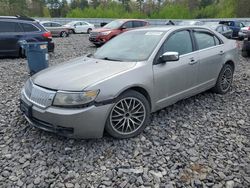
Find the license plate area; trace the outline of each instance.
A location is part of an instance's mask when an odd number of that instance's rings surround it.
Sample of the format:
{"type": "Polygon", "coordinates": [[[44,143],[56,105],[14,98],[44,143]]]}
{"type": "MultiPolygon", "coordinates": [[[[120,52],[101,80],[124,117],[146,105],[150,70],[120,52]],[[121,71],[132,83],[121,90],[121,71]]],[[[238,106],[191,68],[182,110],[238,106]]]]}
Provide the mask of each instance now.
{"type": "Polygon", "coordinates": [[[21,100],[20,101],[20,109],[23,113],[24,114],[29,118],[33,117],[32,116],[32,105],[30,105],[26,103],[21,100]]]}

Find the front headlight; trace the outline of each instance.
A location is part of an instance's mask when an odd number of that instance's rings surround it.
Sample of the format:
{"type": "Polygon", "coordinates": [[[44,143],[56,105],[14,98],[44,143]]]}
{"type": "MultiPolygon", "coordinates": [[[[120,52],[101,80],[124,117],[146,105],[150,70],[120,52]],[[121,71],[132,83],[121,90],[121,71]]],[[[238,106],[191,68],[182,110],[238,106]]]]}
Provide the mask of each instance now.
{"type": "Polygon", "coordinates": [[[100,35],[107,35],[111,33],[111,31],[108,31],[104,32],[100,32],[100,35]]]}
{"type": "Polygon", "coordinates": [[[59,91],[57,92],[53,102],[54,107],[55,106],[73,107],[80,107],[85,105],[89,103],[94,101],[99,93],[99,90],[95,91],[89,91],[77,92],[73,92],[59,91]]]}

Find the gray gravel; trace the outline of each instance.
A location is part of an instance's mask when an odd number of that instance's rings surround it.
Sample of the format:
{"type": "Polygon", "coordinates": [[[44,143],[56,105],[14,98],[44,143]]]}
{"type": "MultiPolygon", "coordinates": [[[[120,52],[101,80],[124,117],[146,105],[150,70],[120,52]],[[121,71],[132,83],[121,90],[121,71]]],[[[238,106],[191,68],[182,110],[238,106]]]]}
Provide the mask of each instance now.
{"type": "MultiPolygon", "coordinates": [[[[185,100],[152,114],[151,123],[141,135],[135,138],[124,140],[117,140],[107,136],[101,139],[93,140],[77,140],[65,138],[30,127],[19,110],[19,95],[24,82],[28,77],[26,69],[25,59],[0,59],[0,136],[0,187],[65,187],[69,188],[90,187],[179,187],[225,187],[229,188],[238,187],[250,187],[250,59],[241,58],[237,68],[232,89],[228,94],[222,96],[210,92],[206,92],[185,100]]],[[[56,64],[97,50],[88,42],[87,35],[72,35],[67,39],[55,38],[56,48],[55,53],[50,55],[50,64],[56,64]]]]}

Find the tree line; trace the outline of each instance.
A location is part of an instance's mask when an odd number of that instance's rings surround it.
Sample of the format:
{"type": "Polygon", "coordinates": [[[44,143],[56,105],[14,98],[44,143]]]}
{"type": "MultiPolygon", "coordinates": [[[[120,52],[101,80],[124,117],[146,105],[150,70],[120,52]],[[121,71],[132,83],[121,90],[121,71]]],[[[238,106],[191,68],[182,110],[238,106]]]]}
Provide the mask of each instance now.
{"type": "Polygon", "coordinates": [[[205,18],[211,18],[250,17],[249,0],[0,0],[0,15],[24,15],[34,17],[61,17],[84,18],[142,18],[165,19],[182,19],[205,18]]]}

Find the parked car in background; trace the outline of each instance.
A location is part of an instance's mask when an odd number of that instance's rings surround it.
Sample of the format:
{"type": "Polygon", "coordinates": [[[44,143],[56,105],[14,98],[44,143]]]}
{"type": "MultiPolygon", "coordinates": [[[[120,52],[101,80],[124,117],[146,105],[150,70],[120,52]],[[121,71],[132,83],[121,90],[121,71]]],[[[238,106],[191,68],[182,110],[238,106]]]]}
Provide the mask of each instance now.
{"type": "Polygon", "coordinates": [[[226,25],[222,24],[218,24],[215,22],[209,22],[205,24],[205,25],[218,32],[227,38],[230,39],[232,38],[233,33],[232,29],[231,29],[226,25]]]}
{"type": "Polygon", "coordinates": [[[250,22],[246,22],[244,23],[245,27],[242,27],[240,31],[240,32],[244,34],[241,34],[250,41],[250,22]]]}
{"type": "Polygon", "coordinates": [[[149,25],[149,23],[148,22],[144,20],[130,19],[119,19],[111,22],[104,26],[104,27],[96,29],[90,32],[89,39],[89,41],[96,45],[97,46],[99,46],[105,43],[116,36],[124,32],[135,28],[142,27],[149,25]]]}
{"type": "Polygon", "coordinates": [[[242,27],[244,27],[246,26],[242,23],[244,22],[237,21],[233,21],[233,20],[231,21],[220,21],[219,24],[223,24],[228,26],[229,28],[233,30],[233,37],[237,37],[238,38],[243,39],[241,35],[239,35],[239,33],[242,27]]]}
{"type": "Polygon", "coordinates": [[[69,36],[69,29],[71,28],[61,25],[60,23],[49,21],[44,21],[40,22],[47,30],[51,32],[52,36],[67,37],[69,36]]]}
{"type": "Polygon", "coordinates": [[[242,49],[242,53],[241,53],[243,57],[250,57],[250,39],[249,41],[246,37],[243,42],[242,49]]]}
{"type": "Polygon", "coordinates": [[[205,24],[204,22],[195,20],[184,20],[186,21],[182,21],[177,24],[177,25],[184,26],[192,26],[196,25],[197,26],[201,26],[205,24]]]}
{"type": "Polygon", "coordinates": [[[64,25],[66,27],[71,28],[69,29],[71,33],[90,33],[90,31],[91,31],[95,28],[94,24],[91,24],[87,22],[83,21],[74,21],[70,22],[64,25]]]}
{"type": "Polygon", "coordinates": [[[215,34],[212,30],[204,27],[180,26],[170,26],[166,27],[149,27],[129,31],[119,35],[98,49],[95,54],[78,58],[69,62],[44,70],[33,76],[26,82],[21,94],[21,109],[30,123],[41,129],[71,137],[92,138],[102,137],[105,130],[115,138],[129,138],[137,135],[143,131],[149,121],[150,113],[170,105],[178,101],[212,88],[216,93],[223,94],[227,93],[230,89],[236,64],[238,60],[238,51],[236,41],[226,39],[224,36],[215,34]]]}
{"type": "Polygon", "coordinates": [[[23,56],[25,55],[23,50],[22,50],[20,42],[22,41],[33,42],[48,42],[48,51],[50,52],[54,51],[54,42],[52,41],[52,37],[51,33],[44,28],[39,22],[34,20],[34,19],[26,17],[8,16],[0,16],[0,56],[17,56],[15,57],[23,56]]]}

